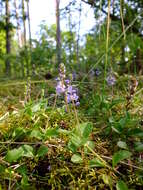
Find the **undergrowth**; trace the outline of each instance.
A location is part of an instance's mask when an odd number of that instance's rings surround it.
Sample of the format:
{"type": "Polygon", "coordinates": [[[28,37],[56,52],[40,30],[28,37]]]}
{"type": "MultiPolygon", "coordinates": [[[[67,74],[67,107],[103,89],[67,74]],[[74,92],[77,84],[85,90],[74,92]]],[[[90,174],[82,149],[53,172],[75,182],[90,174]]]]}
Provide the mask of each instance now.
{"type": "Polygon", "coordinates": [[[51,81],[41,84],[30,81],[31,85],[30,97],[25,100],[24,84],[19,84],[12,86],[1,85],[0,118],[0,188],[3,189],[94,189],[115,189],[119,190],[130,189],[142,189],[143,183],[143,145],[142,141],[143,135],[143,123],[142,118],[143,114],[142,103],[142,96],[141,79],[137,88],[133,91],[132,77],[126,77],[118,79],[116,86],[107,86],[106,93],[102,94],[102,88],[100,88],[100,78],[88,84],[88,88],[85,88],[85,83],[79,86],[80,105],[75,109],[73,104],[68,104],[68,110],[62,98],[55,97],[55,86],[51,81]],[[75,114],[75,110],[78,117],[78,122],[75,114]]]}

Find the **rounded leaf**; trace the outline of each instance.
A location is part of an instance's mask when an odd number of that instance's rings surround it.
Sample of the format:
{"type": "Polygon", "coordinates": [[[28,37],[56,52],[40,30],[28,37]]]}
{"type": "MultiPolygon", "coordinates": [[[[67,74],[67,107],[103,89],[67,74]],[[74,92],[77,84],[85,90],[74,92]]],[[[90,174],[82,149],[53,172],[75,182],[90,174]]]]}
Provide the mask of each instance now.
{"type": "Polygon", "coordinates": [[[83,162],[82,158],[80,154],[75,154],[71,157],[71,161],[74,163],[82,163],[83,162]]]}

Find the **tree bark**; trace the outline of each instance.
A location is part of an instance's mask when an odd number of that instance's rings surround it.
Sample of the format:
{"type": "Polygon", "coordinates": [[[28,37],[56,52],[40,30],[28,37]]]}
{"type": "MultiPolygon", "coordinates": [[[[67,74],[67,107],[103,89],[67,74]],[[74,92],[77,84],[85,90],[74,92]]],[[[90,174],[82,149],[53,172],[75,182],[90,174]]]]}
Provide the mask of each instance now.
{"type": "MultiPolygon", "coordinates": [[[[72,17],[70,7],[69,9],[69,15],[68,19],[69,23],[68,21],[70,35],[71,37],[71,39],[73,34],[72,33],[72,17]]],[[[70,40],[69,45],[69,65],[71,63],[72,55],[72,48],[71,41],[73,40],[70,40]]]]}
{"type": "Polygon", "coordinates": [[[26,45],[26,21],[25,23],[26,19],[25,9],[24,0],[22,0],[22,13],[23,27],[23,33],[24,41],[24,45],[26,45]]]}
{"type": "Polygon", "coordinates": [[[26,41],[26,18],[27,16],[25,10],[25,4],[24,0],[22,0],[22,10],[23,24],[23,30],[24,34],[23,32],[24,38],[24,45],[25,51],[24,49],[25,53],[24,52],[25,55],[26,69],[27,77],[29,74],[29,66],[28,51],[26,41]]]}
{"type": "Polygon", "coordinates": [[[59,8],[60,4],[60,0],[56,0],[56,39],[57,45],[56,43],[57,57],[57,64],[59,65],[61,62],[61,38],[60,23],[60,12],[59,8]]]}
{"type": "Polygon", "coordinates": [[[29,37],[29,41],[30,55],[30,64],[32,67],[32,74],[35,75],[35,65],[32,61],[31,54],[32,56],[32,41],[31,28],[30,14],[29,3],[30,0],[26,0],[27,4],[27,15],[28,23],[29,37]]]}
{"type": "Polygon", "coordinates": [[[20,49],[22,47],[22,43],[21,34],[20,27],[19,16],[17,6],[17,0],[14,0],[15,13],[17,25],[17,31],[18,45],[20,49]]]}
{"type": "Polygon", "coordinates": [[[76,50],[76,61],[78,65],[79,63],[79,45],[80,37],[80,33],[81,19],[81,4],[80,2],[79,13],[79,21],[78,26],[77,37],[76,50]]]}
{"type": "Polygon", "coordinates": [[[10,24],[10,11],[9,0],[6,0],[5,2],[6,16],[6,28],[5,26],[6,32],[6,52],[7,56],[5,64],[6,72],[6,73],[9,77],[11,74],[11,69],[10,60],[9,56],[11,52],[11,39],[10,24]]]}
{"type": "Polygon", "coordinates": [[[31,28],[30,15],[29,4],[29,0],[25,0],[27,1],[27,14],[28,24],[29,36],[29,40],[30,50],[31,52],[32,45],[31,32],[31,28]]]}

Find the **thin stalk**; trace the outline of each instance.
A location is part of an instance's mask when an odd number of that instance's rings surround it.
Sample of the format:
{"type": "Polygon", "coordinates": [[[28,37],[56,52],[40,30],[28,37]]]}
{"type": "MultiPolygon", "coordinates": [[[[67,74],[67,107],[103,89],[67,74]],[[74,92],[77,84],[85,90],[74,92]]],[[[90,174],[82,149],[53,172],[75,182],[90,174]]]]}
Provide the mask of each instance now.
{"type": "MultiPolygon", "coordinates": [[[[99,19],[101,19],[101,12],[102,4],[102,0],[100,0],[100,8],[99,19]]],[[[101,31],[100,33],[101,29],[101,25],[99,23],[99,40],[101,39],[101,35],[100,37],[101,31]]]]}
{"type": "Polygon", "coordinates": [[[87,145],[89,144],[86,144],[86,146],[89,150],[90,151],[94,154],[94,156],[98,158],[103,164],[104,166],[110,169],[112,169],[104,159],[91,148],[87,145]]]}
{"type": "Polygon", "coordinates": [[[79,121],[77,112],[76,107],[73,99],[72,102],[73,106],[76,119],[78,125],[79,125],[79,121]]]}
{"type": "Polygon", "coordinates": [[[108,164],[104,159],[91,148],[86,144],[86,146],[94,155],[96,157],[103,163],[103,165],[109,169],[114,171],[120,175],[123,175],[119,172],[114,168],[113,168],[109,165],[108,164]]]}
{"type": "Polygon", "coordinates": [[[81,3],[80,1],[79,15],[79,20],[78,27],[77,36],[76,49],[76,58],[77,64],[79,64],[80,67],[79,60],[79,46],[80,38],[80,34],[81,20],[81,14],[82,6],[81,8],[81,3]]]}
{"type": "Polygon", "coordinates": [[[111,0],[108,0],[108,11],[107,22],[107,26],[106,41],[106,52],[105,61],[104,76],[104,85],[103,89],[105,90],[106,77],[107,73],[108,58],[108,52],[109,40],[109,36],[110,22],[110,8],[111,0]]]}
{"type": "Polygon", "coordinates": [[[67,93],[65,93],[65,99],[64,97],[65,101],[66,109],[69,114],[70,112],[70,110],[68,104],[67,97],[67,93]]]}
{"type": "Polygon", "coordinates": [[[122,25],[123,32],[124,36],[124,41],[126,38],[125,27],[124,23],[123,14],[123,8],[122,4],[124,4],[124,0],[120,0],[120,13],[122,25]]]}
{"type": "Polygon", "coordinates": [[[54,110],[56,106],[57,98],[57,93],[55,96],[53,107],[51,111],[50,115],[47,119],[46,127],[48,127],[49,123],[49,121],[54,110]]]}

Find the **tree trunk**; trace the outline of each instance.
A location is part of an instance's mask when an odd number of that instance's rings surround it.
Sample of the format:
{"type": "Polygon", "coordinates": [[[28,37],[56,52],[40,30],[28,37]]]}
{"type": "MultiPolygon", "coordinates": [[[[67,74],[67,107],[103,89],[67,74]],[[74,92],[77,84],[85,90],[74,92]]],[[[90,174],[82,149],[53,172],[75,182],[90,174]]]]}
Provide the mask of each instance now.
{"type": "Polygon", "coordinates": [[[27,0],[27,12],[28,24],[29,36],[29,40],[30,50],[32,46],[31,33],[31,26],[30,17],[29,4],[29,0],[27,0]]]}
{"type": "Polygon", "coordinates": [[[30,54],[30,64],[32,67],[32,72],[34,76],[35,74],[35,65],[36,64],[32,63],[31,54],[32,56],[32,41],[31,32],[31,28],[30,15],[29,2],[31,0],[26,0],[27,2],[27,12],[28,24],[29,36],[29,40],[30,54]]]}
{"type": "MultiPolygon", "coordinates": [[[[72,38],[73,34],[72,31],[72,16],[70,8],[69,9],[69,15],[68,19],[69,23],[68,22],[69,26],[69,30],[71,38],[72,38]]],[[[72,47],[71,43],[72,39],[71,39],[69,43],[69,65],[71,63],[72,57],[72,47]]]]}
{"type": "Polygon", "coordinates": [[[6,15],[6,28],[5,26],[6,32],[6,52],[7,56],[5,64],[6,72],[7,76],[10,76],[11,74],[11,69],[10,60],[9,56],[11,52],[11,41],[10,26],[10,11],[9,0],[7,0],[5,1],[6,5],[5,3],[6,15]]]}
{"type": "Polygon", "coordinates": [[[26,21],[25,23],[26,19],[25,9],[24,0],[22,0],[22,13],[23,27],[23,32],[24,42],[24,46],[26,46],[26,21]]]}
{"type": "Polygon", "coordinates": [[[26,41],[26,17],[25,8],[25,4],[24,0],[22,0],[22,11],[23,25],[23,30],[24,34],[23,32],[24,38],[24,45],[25,51],[24,55],[25,53],[25,59],[26,65],[27,77],[29,74],[29,64],[28,55],[28,51],[26,41]]]}
{"type": "MultiPolygon", "coordinates": [[[[18,11],[17,4],[17,0],[14,0],[15,14],[17,26],[17,31],[18,45],[19,49],[22,48],[23,43],[22,42],[22,37],[20,27],[20,23],[18,11]]],[[[24,79],[24,74],[25,76],[24,71],[24,64],[22,60],[21,62],[21,75],[24,79]]],[[[19,52],[18,53],[19,55],[19,52]]]]}
{"type": "Polygon", "coordinates": [[[20,25],[18,12],[17,5],[17,0],[14,0],[15,13],[17,26],[17,31],[18,45],[20,49],[22,46],[22,41],[21,36],[20,25]]]}
{"type": "Polygon", "coordinates": [[[60,0],[56,0],[56,27],[57,25],[56,30],[56,38],[57,46],[56,44],[57,56],[57,64],[59,65],[61,62],[61,38],[60,23],[60,9],[59,11],[60,0]]]}
{"type": "Polygon", "coordinates": [[[77,37],[76,50],[76,61],[78,65],[79,63],[79,45],[80,37],[80,33],[81,19],[81,4],[80,2],[79,13],[79,21],[78,26],[77,37]]]}

